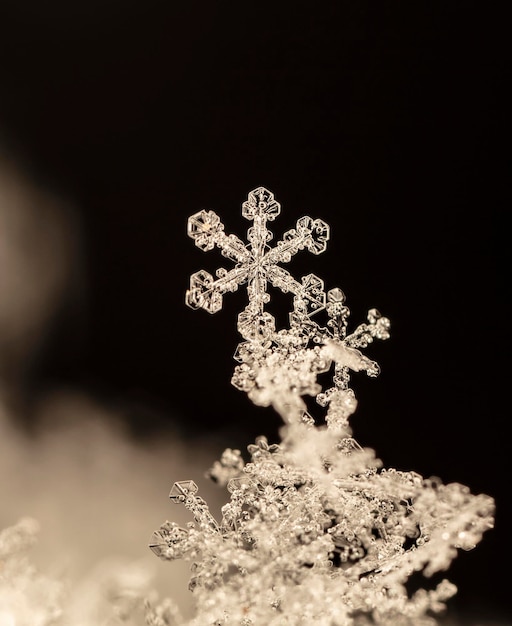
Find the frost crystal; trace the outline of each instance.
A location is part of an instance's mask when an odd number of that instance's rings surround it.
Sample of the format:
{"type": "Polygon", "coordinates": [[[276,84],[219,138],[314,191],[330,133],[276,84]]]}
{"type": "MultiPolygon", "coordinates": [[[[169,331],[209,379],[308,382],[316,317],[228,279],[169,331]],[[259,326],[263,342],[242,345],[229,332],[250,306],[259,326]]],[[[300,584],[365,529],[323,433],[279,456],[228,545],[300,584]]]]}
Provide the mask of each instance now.
{"type": "Polygon", "coordinates": [[[330,227],[321,220],[302,216],[273,248],[267,224],[278,216],[281,208],[271,192],[261,187],[250,192],[241,214],[252,222],[245,245],[237,236],[225,234],[221,220],[213,211],[200,211],[188,220],[188,234],[204,252],[217,246],[235,265],[231,270],[217,269],[216,278],[204,270],[192,274],[185,303],[213,314],[221,309],[223,295],[245,284],[249,302],[238,318],[238,330],[244,340],[236,349],[233,385],[246,393],[255,404],[274,407],[284,421],[280,443],[270,443],[263,435],[247,447],[248,457],[245,461],[240,450],[228,448],[206,474],[231,494],[222,510],[222,520],[216,521],[192,480],[176,482],[169,493],[172,501],[184,504],[195,518],[186,529],[167,521],[153,535],[150,547],[163,560],[186,559],[192,562],[190,588],[196,598],[197,614],[188,622],[190,626],[296,626],[314,623],[320,626],[431,626],[457,588],[446,579],[429,586],[434,574],[446,570],[459,550],[472,550],[494,523],[494,499],[485,495],[472,495],[466,486],[456,483],[444,485],[438,478],[425,479],[415,472],[384,468],[372,449],[362,447],[352,436],[349,419],[358,404],[350,386],[350,372],[364,371],[368,376],[377,376],[380,367],[360,351],[376,339],[388,339],[390,322],[375,309],[369,310],[366,322],[347,334],[349,312],[342,289],[335,287],[326,292],[323,281],[312,273],[297,280],[281,266],[303,248],[316,255],[326,250],[330,227]],[[275,318],[265,309],[270,300],[267,284],[293,296],[288,328],[277,329],[275,318]],[[325,411],[322,421],[309,413],[303,396],[312,396],[325,411]],[[424,587],[413,591],[409,582],[414,573],[423,574],[424,587]],[[323,390],[318,375],[332,376],[330,386],[323,390]]]}

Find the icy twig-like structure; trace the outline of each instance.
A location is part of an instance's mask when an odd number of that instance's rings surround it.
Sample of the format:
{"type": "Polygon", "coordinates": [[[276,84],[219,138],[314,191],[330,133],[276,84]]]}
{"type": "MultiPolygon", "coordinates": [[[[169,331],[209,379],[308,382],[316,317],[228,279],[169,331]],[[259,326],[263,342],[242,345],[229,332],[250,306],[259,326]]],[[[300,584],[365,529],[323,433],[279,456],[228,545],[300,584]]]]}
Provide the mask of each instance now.
{"type": "Polygon", "coordinates": [[[472,495],[466,486],[456,483],[444,485],[436,478],[425,479],[415,472],[385,469],[372,450],[361,446],[352,436],[349,420],[358,403],[349,385],[350,371],[364,371],[370,376],[378,375],[379,366],[360,351],[375,339],[388,339],[390,322],[375,309],[369,311],[367,321],[347,335],[348,310],[341,288],[325,290],[323,281],[312,273],[296,281],[282,266],[303,248],[316,255],[326,250],[330,229],[322,220],[303,217],[272,247],[268,225],[281,211],[271,192],[261,187],[250,192],[241,214],[253,223],[248,232],[248,245],[233,235],[226,235],[220,218],[212,211],[200,211],[188,220],[188,234],[204,252],[217,246],[235,267],[217,270],[216,278],[202,269],[191,276],[186,304],[214,313],[221,309],[223,295],[245,285],[249,302],[238,318],[238,330],[244,340],[238,347],[232,383],[258,405],[273,406],[283,419],[280,442],[270,444],[263,435],[247,448],[250,459],[244,460],[240,450],[228,448],[207,475],[228,490],[230,498],[223,508],[220,522],[213,517],[193,480],[175,482],[170,493],[171,501],[184,504],[195,518],[186,529],[167,521],[153,535],[150,547],[162,560],[186,559],[192,562],[190,587],[196,598],[197,611],[188,626],[406,626],[432,626],[457,588],[445,578],[432,588],[408,589],[412,574],[421,573],[426,584],[433,574],[447,569],[459,549],[471,551],[494,522],[494,500],[486,495],[472,495]],[[275,319],[267,310],[269,284],[293,296],[288,328],[277,329],[275,319]],[[303,396],[312,396],[325,411],[322,423],[309,413],[303,396]],[[323,390],[318,375],[332,372],[332,385],[323,390]]]}

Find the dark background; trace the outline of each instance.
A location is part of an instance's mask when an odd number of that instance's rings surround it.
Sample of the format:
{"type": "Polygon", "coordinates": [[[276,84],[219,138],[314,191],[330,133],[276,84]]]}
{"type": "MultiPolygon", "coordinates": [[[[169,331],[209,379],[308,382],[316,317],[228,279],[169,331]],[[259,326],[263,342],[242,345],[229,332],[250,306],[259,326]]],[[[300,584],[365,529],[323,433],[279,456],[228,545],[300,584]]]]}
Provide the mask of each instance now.
{"type": "MultiPolygon", "coordinates": [[[[359,443],[375,448],[386,465],[467,484],[472,492],[492,495],[497,501],[496,527],[474,551],[457,557],[450,577],[460,588],[451,606],[475,619],[479,615],[512,617],[509,602],[509,457],[507,373],[509,239],[505,221],[509,176],[508,29],[498,4],[447,2],[240,3],[83,0],[71,3],[4,2],[0,10],[0,133],[4,155],[23,166],[35,182],[69,200],[79,224],[82,266],[79,286],[64,299],[45,340],[24,375],[22,419],[31,427],[31,403],[54,386],[83,388],[108,405],[123,408],[134,438],[143,439],[172,426],[191,441],[202,436],[218,441],[219,449],[245,446],[263,432],[275,440],[280,421],[272,409],[259,409],[230,384],[238,335],[235,317],[245,304],[245,291],[225,295],[224,310],[213,316],[184,306],[190,273],[232,265],[216,251],[204,255],[186,235],[187,217],[206,207],[220,214],[227,231],[245,240],[249,223],[241,217],[241,205],[250,190],[262,185],[274,192],[283,210],[271,227],[277,239],[305,213],[332,225],[328,250],[317,258],[303,251],[287,267],[296,277],[312,271],[346,293],[353,329],[373,306],[391,319],[392,338],[366,351],[382,365],[380,377],[352,376],[360,406],[351,421],[359,443]]],[[[288,302],[276,296],[274,313],[283,321],[288,302]]]]}

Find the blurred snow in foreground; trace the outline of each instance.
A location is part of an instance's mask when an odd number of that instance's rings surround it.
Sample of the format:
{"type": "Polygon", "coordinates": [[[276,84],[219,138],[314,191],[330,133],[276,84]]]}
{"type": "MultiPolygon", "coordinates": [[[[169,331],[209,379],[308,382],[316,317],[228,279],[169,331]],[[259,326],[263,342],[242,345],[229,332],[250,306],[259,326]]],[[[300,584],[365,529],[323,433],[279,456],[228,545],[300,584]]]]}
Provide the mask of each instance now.
{"type": "MultiPolygon", "coordinates": [[[[41,574],[63,583],[65,622],[68,626],[99,626],[111,610],[111,597],[116,584],[132,590],[151,588],[173,597],[185,616],[191,609],[191,594],[188,590],[189,568],[186,563],[165,564],[155,558],[148,545],[152,532],[166,516],[185,525],[189,520],[187,512],[172,505],[167,496],[174,481],[193,477],[197,482],[219,452],[195,445],[193,450],[174,433],[139,443],[127,434],[122,413],[115,414],[79,390],[54,389],[42,394],[35,406],[35,429],[29,436],[21,426],[22,417],[16,413],[16,406],[23,403],[24,377],[66,298],[77,297],[81,267],[81,234],[77,229],[72,208],[34,185],[0,155],[0,501],[0,531],[17,524],[20,519],[31,519],[39,528],[27,557],[41,574]]],[[[3,607],[5,597],[0,594],[0,626],[24,625],[20,614],[14,622],[3,607]]],[[[214,503],[222,494],[204,478],[203,490],[214,503]]],[[[0,570],[0,590],[4,581],[0,570]]]]}

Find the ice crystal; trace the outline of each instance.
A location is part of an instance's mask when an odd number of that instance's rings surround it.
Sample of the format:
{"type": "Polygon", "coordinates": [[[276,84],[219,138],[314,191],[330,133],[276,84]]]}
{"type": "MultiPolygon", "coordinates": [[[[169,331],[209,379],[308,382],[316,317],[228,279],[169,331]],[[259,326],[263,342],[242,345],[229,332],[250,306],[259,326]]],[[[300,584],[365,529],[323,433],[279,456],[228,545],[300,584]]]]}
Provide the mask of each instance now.
{"type": "Polygon", "coordinates": [[[273,407],[283,419],[279,442],[270,444],[264,435],[247,447],[247,461],[239,450],[228,448],[206,474],[231,494],[222,509],[222,520],[216,521],[192,480],[175,482],[170,493],[171,501],[184,504],[194,517],[186,529],[168,520],[153,535],[149,548],[163,560],[186,559],[192,563],[190,585],[198,608],[189,626],[294,626],[316,624],[320,626],[431,626],[457,590],[447,578],[433,584],[433,575],[448,569],[458,550],[472,550],[493,525],[494,500],[486,495],[472,495],[466,486],[456,483],[444,485],[438,478],[424,478],[416,472],[384,468],[372,449],[361,446],[353,437],[349,421],[358,404],[350,385],[350,373],[363,371],[371,377],[379,374],[379,366],[361,352],[375,339],[387,340],[391,323],[375,309],[369,310],[366,322],[347,332],[349,312],[343,291],[338,286],[326,291],[322,279],[311,273],[296,280],[282,265],[303,248],[316,255],[326,250],[330,229],[324,221],[302,216],[273,248],[267,224],[278,216],[281,208],[271,192],[262,187],[250,192],[241,214],[252,222],[245,245],[236,235],[226,235],[220,218],[212,211],[201,211],[189,218],[188,233],[203,252],[217,247],[235,264],[231,270],[217,269],[216,278],[204,270],[192,274],[185,303],[212,313],[220,311],[224,294],[246,286],[249,303],[238,317],[238,330],[244,341],[238,345],[232,383],[256,404],[273,407]],[[292,295],[289,327],[278,330],[274,316],[267,309],[270,285],[292,295]],[[322,419],[310,413],[303,396],[311,396],[325,411],[322,419]],[[422,575],[423,587],[414,590],[409,583],[414,574],[422,575]],[[332,376],[332,384],[323,390],[318,375],[332,376]]]}

